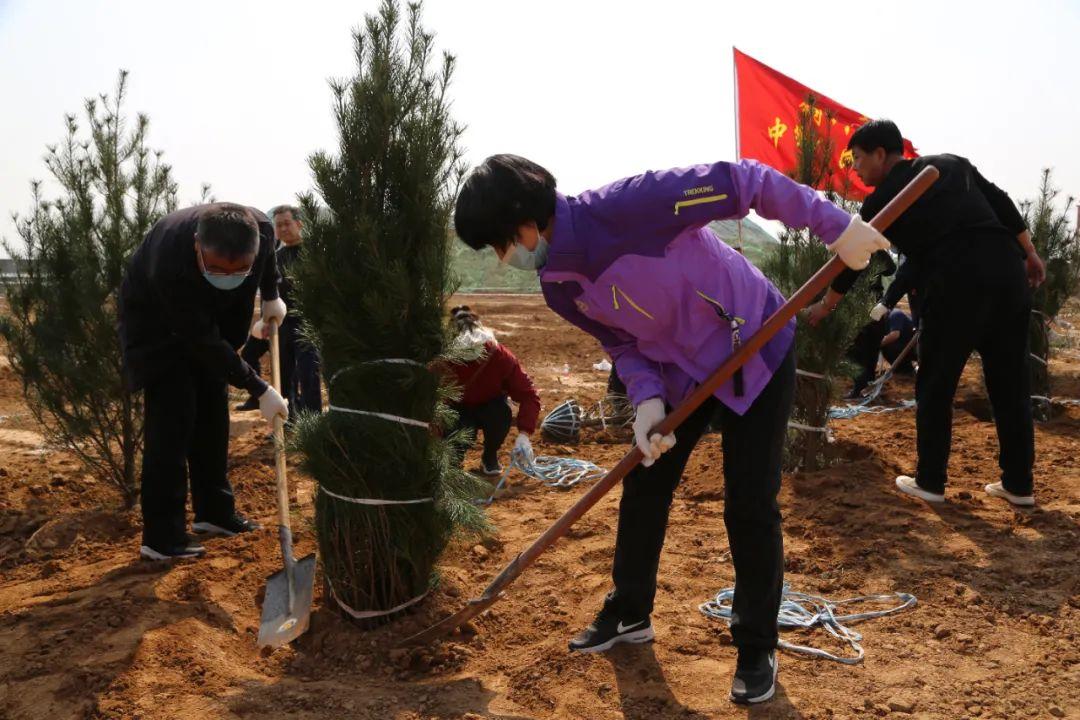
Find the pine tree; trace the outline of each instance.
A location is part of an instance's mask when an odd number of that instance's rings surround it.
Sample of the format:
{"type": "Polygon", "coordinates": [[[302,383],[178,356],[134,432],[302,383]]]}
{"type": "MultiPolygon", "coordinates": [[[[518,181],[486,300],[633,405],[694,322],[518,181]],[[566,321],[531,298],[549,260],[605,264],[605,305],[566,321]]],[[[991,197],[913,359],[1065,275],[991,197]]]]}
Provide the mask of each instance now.
{"type": "Polygon", "coordinates": [[[142,444],[141,397],[127,391],[121,375],[121,356],[117,327],[117,293],[129,257],[156,220],[176,207],[176,185],[160,153],[147,148],[148,118],[140,113],[130,131],[122,110],[128,73],[121,71],[113,98],[104,95],[84,102],[89,138],[83,138],[75,115],[66,116],[67,136],[61,144],[48,147],[45,165],[59,189],[59,196],[47,200],[42,183],[32,182],[32,208],[27,217],[14,217],[21,246],[4,241],[4,248],[16,261],[18,276],[6,282],[10,314],[0,321],[0,334],[6,340],[13,367],[21,379],[29,411],[44,429],[47,439],[75,454],[96,476],[118,487],[128,507],[137,499],[136,468],[142,444]]]}
{"type": "MultiPolygon", "coordinates": [[[[862,326],[866,324],[872,302],[866,277],[875,271],[870,267],[831,314],[816,327],[812,327],[799,315],[796,337],[797,364],[800,370],[820,377],[802,374],[798,377],[792,421],[813,428],[826,428],[828,409],[835,395],[835,369],[846,367],[846,351],[862,326]]],[[[780,243],[763,262],[761,269],[787,298],[830,259],[831,254],[825,245],[808,231],[787,228],[779,236],[780,243]]],[[[831,177],[836,168],[831,165],[834,149],[832,137],[819,129],[819,122],[828,127],[830,118],[827,113],[816,112],[816,98],[809,94],[800,109],[795,134],[797,164],[788,174],[795,180],[812,188],[832,187],[831,177]]],[[[787,447],[788,465],[813,471],[825,463],[826,435],[820,431],[792,429],[787,447]]],[[[827,189],[827,198],[854,213],[858,206],[841,195],[827,189]]]]}
{"type": "Polygon", "coordinates": [[[451,291],[449,213],[463,172],[458,141],[462,131],[450,115],[447,93],[455,61],[445,54],[438,71],[431,71],[433,37],[420,26],[421,5],[409,5],[404,28],[397,1],[387,0],[354,35],[358,72],[351,80],[331,82],[340,137],[337,156],[317,152],[310,160],[321,204],[311,194],[300,199],[306,214],[305,243],[294,273],[305,332],[319,349],[330,396],[329,412],[300,419],[294,439],[306,469],[319,483],[315,522],[327,587],[343,606],[361,611],[389,610],[422,595],[433,581],[433,565],[455,530],[482,530],[485,517],[471,501],[487,486],[456,468],[457,438],[440,439],[434,430],[451,420],[447,402],[453,391],[433,368],[451,352],[444,312],[451,291]],[[415,500],[412,504],[364,505],[347,499],[415,500]]]}
{"type": "MultiPolygon", "coordinates": [[[[1032,235],[1032,242],[1046,265],[1046,280],[1033,294],[1033,312],[1030,327],[1030,348],[1032,355],[1030,362],[1033,396],[1051,397],[1048,363],[1050,358],[1050,323],[1056,317],[1065,301],[1080,288],[1080,239],[1075,228],[1069,228],[1069,216],[1074,205],[1073,197],[1067,198],[1064,207],[1058,207],[1059,190],[1053,186],[1051,168],[1043,169],[1038,195],[1034,200],[1022,203],[1022,211],[1032,235]]],[[[1037,401],[1032,405],[1037,418],[1047,420],[1050,415],[1049,403],[1037,401]]]]}

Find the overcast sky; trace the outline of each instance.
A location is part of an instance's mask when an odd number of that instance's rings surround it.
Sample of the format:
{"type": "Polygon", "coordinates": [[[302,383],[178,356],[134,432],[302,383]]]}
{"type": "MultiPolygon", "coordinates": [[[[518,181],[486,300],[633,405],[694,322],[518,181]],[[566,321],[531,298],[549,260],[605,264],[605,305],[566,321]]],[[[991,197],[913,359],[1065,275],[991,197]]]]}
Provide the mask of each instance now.
{"type": "MultiPolygon", "coordinates": [[[[1019,200],[1035,193],[1040,168],[1051,165],[1064,192],[1080,195],[1080,2],[1074,0],[876,3],[682,1],[646,2],[583,0],[428,0],[424,16],[440,47],[459,56],[458,74],[452,91],[458,120],[466,124],[467,159],[474,164],[496,151],[522,154],[552,169],[565,193],[575,192],[648,169],[734,158],[732,45],[871,118],[891,117],[923,153],[951,152],[967,156],[990,178],[1019,200]]],[[[262,207],[289,201],[312,184],[306,159],[312,151],[336,144],[326,77],[351,75],[355,68],[350,32],[378,0],[285,2],[271,1],[0,0],[0,236],[13,237],[9,213],[28,209],[30,179],[44,177],[44,147],[63,138],[63,113],[81,111],[83,98],[113,89],[119,68],[131,71],[127,109],[151,116],[150,145],[163,150],[180,184],[180,203],[197,201],[201,182],[211,183],[216,197],[262,207]]]]}

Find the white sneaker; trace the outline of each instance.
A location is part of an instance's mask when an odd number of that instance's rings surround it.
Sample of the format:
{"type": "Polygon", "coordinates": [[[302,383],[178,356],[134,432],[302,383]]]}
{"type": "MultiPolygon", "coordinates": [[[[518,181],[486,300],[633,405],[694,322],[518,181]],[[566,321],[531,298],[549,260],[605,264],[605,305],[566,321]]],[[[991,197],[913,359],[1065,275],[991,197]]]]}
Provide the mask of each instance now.
{"type": "Polygon", "coordinates": [[[991,496],[1005,499],[1014,506],[1025,507],[1031,507],[1035,505],[1034,497],[1030,495],[1026,496],[1015,495],[1005,490],[1001,482],[996,482],[985,486],[985,492],[991,496]]]}
{"type": "Polygon", "coordinates": [[[906,494],[932,503],[942,503],[946,500],[944,494],[936,494],[927,491],[918,486],[915,478],[905,475],[901,475],[896,478],[895,482],[897,489],[906,494]]]}

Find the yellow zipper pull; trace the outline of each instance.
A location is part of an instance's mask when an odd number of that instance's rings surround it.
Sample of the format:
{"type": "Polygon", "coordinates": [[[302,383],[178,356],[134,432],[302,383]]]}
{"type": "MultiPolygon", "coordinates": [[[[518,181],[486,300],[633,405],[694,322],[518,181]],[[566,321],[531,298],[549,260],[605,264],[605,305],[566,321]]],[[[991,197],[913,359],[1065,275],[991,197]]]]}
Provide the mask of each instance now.
{"type": "Polygon", "coordinates": [[[643,315],[653,321],[654,317],[640,306],[628,295],[623,290],[618,290],[616,286],[612,285],[613,297],[614,308],[618,311],[619,307],[617,300],[616,292],[622,295],[625,300],[636,310],[643,315]]]}

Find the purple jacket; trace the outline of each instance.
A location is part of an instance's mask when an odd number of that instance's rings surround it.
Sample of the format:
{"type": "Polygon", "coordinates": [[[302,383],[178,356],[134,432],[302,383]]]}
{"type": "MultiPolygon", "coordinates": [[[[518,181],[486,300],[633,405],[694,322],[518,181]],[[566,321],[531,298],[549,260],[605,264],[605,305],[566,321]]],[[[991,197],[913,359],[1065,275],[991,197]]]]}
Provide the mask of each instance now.
{"type": "MultiPolygon", "coordinates": [[[[724,162],[641,174],[574,197],[557,194],[555,220],[547,263],[539,273],[545,300],[555,312],[598,339],[613,361],[634,405],[656,396],[674,406],[727,359],[739,342],[757,332],[764,320],[784,302],[783,296],[759,270],[705,227],[709,221],[745,217],[749,210],[794,227],[808,227],[830,245],[846,227],[851,217],[813,190],[756,161],[745,160],[736,164],[724,162]]],[[[741,374],[721,387],[715,396],[736,412],[743,415],[767,383],[793,343],[794,320],[743,366],[741,374]]]]}

